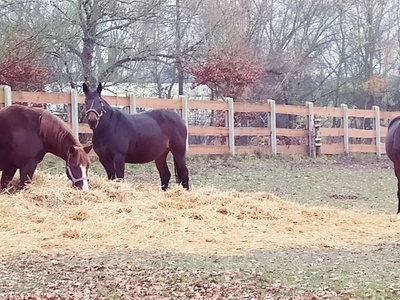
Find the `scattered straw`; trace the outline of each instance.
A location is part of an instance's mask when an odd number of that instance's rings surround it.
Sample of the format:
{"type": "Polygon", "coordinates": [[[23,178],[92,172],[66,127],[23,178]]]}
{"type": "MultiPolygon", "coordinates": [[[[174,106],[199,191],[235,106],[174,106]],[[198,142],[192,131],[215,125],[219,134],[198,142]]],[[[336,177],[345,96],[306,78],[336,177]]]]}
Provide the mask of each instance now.
{"type": "Polygon", "coordinates": [[[4,193],[0,195],[0,255],[16,255],[26,253],[82,253],[86,252],[131,249],[150,251],[163,251],[206,255],[213,254],[242,254],[252,250],[285,247],[332,247],[349,248],[376,243],[397,241],[400,237],[400,222],[393,216],[377,213],[360,212],[329,207],[309,207],[282,200],[266,192],[246,193],[234,191],[221,191],[208,187],[195,189],[188,192],[180,188],[173,188],[165,192],[152,185],[110,181],[91,175],[92,190],[85,192],[72,189],[69,182],[64,175],[56,176],[37,171],[33,182],[27,189],[18,192],[4,193]]]}

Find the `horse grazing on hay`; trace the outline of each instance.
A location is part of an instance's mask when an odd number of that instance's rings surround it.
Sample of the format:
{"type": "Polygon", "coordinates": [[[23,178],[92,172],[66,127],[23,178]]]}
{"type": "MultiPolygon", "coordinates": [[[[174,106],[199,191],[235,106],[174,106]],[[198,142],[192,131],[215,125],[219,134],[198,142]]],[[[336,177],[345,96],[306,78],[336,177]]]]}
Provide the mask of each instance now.
{"type": "Polygon", "coordinates": [[[101,96],[102,86],[99,82],[97,89],[91,88],[84,82],[83,89],[85,95],[86,113],[89,126],[93,131],[93,148],[106,171],[109,179],[124,178],[125,163],[146,163],[154,161],[160,176],[162,189],[167,190],[171,175],[167,163],[167,157],[170,151],[173,156],[177,184],[181,184],[184,188],[189,189],[189,177],[186,165],[186,150],[187,128],[181,117],[173,111],[157,109],[135,114],[127,114],[117,108],[111,107],[101,96]]]}
{"type": "Polygon", "coordinates": [[[12,105],[0,110],[0,170],[2,171],[1,182],[2,190],[8,186],[18,168],[20,172],[20,183],[21,187],[31,180],[37,166],[43,159],[45,154],[49,152],[65,160],[66,164],[66,172],[68,177],[72,182],[74,187],[85,190],[89,190],[87,173],[90,162],[87,154],[91,149],[92,146],[83,147],[79,141],[73,136],[72,132],[66,124],[59,118],[44,109],[28,107],[19,105],[12,105]]]}
{"type": "Polygon", "coordinates": [[[392,120],[389,124],[388,130],[385,142],[386,150],[387,155],[394,164],[394,168],[395,174],[397,178],[398,184],[397,199],[398,197],[398,207],[397,216],[400,220],[400,115],[392,120]]]}

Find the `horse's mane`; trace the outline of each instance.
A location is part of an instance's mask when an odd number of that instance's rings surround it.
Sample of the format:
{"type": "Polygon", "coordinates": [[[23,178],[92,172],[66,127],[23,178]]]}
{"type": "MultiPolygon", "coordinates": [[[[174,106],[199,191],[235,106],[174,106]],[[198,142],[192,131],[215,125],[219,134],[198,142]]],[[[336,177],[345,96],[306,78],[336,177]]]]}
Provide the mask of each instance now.
{"type": "MultiPolygon", "coordinates": [[[[63,153],[64,149],[63,150],[64,140],[69,139],[74,146],[82,147],[82,144],[74,136],[71,129],[60,119],[46,110],[43,110],[39,117],[39,134],[43,137],[44,141],[53,147],[59,153],[63,153]]],[[[85,164],[88,164],[89,160],[85,154],[84,156],[84,151],[78,151],[78,159],[85,164]]]]}

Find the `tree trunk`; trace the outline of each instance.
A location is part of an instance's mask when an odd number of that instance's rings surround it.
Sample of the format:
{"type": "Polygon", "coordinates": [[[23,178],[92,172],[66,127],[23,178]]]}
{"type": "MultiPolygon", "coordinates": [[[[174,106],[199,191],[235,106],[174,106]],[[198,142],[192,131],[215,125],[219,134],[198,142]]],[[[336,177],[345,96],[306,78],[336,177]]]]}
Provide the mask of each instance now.
{"type": "Polygon", "coordinates": [[[181,32],[181,11],[180,0],[176,0],[176,30],[175,34],[176,52],[177,59],[176,66],[178,75],[178,92],[179,96],[184,94],[183,87],[184,79],[182,61],[182,54],[181,43],[182,39],[181,32]]]}

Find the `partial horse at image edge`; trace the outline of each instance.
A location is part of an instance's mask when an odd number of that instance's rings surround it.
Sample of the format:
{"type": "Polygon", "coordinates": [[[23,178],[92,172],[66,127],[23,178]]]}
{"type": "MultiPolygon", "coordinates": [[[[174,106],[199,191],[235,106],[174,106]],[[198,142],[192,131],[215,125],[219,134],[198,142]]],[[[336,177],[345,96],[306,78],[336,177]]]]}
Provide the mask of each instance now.
{"type": "Polygon", "coordinates": [[[87,172],[90,164],[88,153],[93,146],[83,146],[74,136],[71,130],[61,119],[47,111],[47,110],[19,105],[11,105],[0,110],[0,170],[2,171],[1,182],[1,189],[7,188],[19,168],[20,176],[20,186],[22,187],[31,180],[38,164],[42,161],[46,153],[51,153],[65,160],[67,177],[71,180],[74,187],[85,190],[89,189],[87,172]]]}
{"type": "Polygon", "coordinates": [[[187,128],[181,117],[175,112],[164,109],[154,109],[140,113],[128,114],[110,105],[100,96],[103,88],[100,82],[96,88],[91,88],[84,82],[83,89],[85,96],[86,114],[89,126],[93,131],[93,137],[92,141],[94,150],[107,173],[108,179],[124,179],[125,163],[146,163],[154,161],[160,176],[162,189],[167,190],[171,175],[167,163],[167,155],[172,152],[177,183],[182,185],[185,189],[189,190],[189,174],[186,165],[186,150],[187,128]]]}
{"type": "Polygon", "coordinates": [[[386,151],[387,155],[394,165],[394,170],[397,180],[397,188],[398,188],[397,192],[398,204],[397,216],[400,220],[400,115],[389,122],[388,130],[385,142],[386,151]]]}

